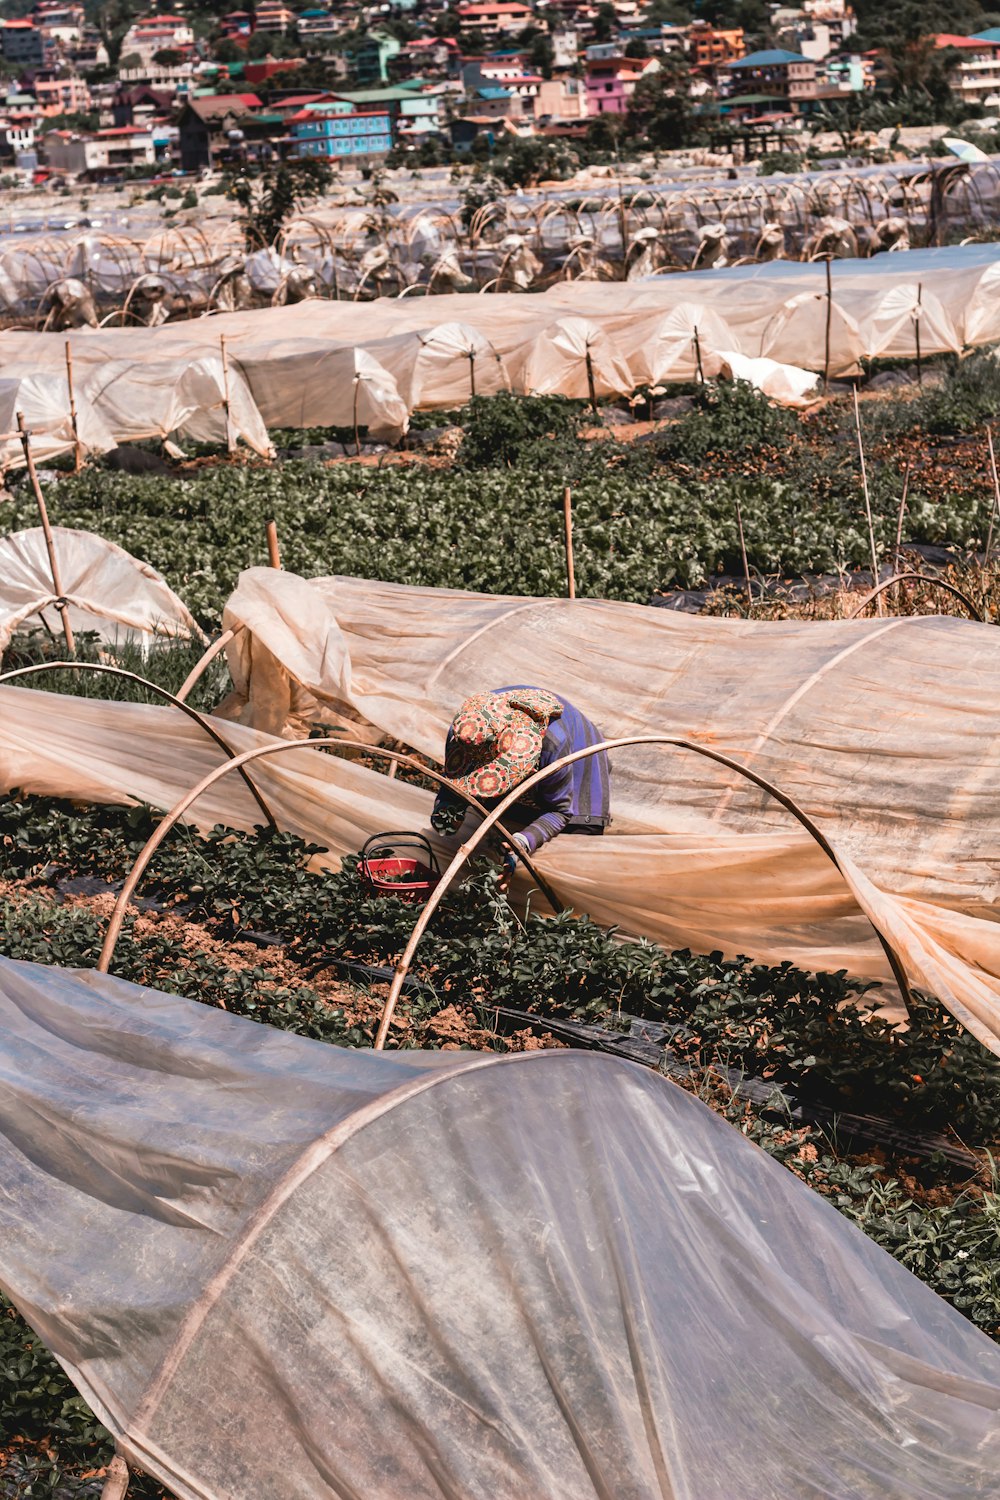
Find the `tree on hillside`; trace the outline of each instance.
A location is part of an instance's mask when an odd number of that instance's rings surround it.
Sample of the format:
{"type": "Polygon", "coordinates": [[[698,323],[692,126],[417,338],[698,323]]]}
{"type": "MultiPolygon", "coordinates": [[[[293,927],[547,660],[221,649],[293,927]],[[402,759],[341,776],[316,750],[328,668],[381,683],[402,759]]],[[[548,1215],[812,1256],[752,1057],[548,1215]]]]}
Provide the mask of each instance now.
{"type": "Polygon", "coordinates": [[[258,177],[240,176],[234,181],[229,192],[241,208],[240,220],[248,253],[275,245],[286,223],[297,209],[302,198],[320,195],[326,191],[332,179],[331,165],[322,158],[315,157],[289,161],[265,168],[258,177]]]}

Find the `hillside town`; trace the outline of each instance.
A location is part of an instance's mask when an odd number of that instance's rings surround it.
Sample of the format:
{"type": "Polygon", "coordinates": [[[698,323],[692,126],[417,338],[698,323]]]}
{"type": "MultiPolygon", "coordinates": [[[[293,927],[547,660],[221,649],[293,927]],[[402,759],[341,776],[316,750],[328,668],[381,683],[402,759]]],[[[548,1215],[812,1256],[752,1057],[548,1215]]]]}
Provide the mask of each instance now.
{"type": "Polygon", "coordinates": [[[936,32],[895,47],[874,46],[847,0],[803,0],[803,6],[773,5],[759,13],[755,29],[688,19],[667,0],[510,0],[380,4],[349,0],[291,7],[278,0],[217,14],[201,8],[144,15],[90,10],[69,0],[37,0],[30,12],[0,21],[3,99],[0,103],[0,170],[10,186],[54,181],[95,182],[219,171],[312,156],[365,170],[384,162],[432,167],[470,155],[482,159],[520,139],[560,140],[613,152],[718,144],[739,135],[793,149],[819,121],[860,115],[880,99],[917,99],[936,118],[982,116],[1000,104],[1000,27],[969,35],[936,32]]]}

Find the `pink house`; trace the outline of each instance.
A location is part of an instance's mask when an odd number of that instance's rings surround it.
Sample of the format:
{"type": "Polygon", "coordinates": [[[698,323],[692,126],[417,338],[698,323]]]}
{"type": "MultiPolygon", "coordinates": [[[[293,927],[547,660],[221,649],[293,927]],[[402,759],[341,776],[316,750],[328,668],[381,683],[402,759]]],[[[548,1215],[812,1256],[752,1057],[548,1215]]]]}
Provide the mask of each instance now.
{"type": "Polygon", "coordinates": [[[640,77],[648,70],[658,68],[658,63],[654,59],[619,57],[588,59],[586,67],[585,85],[588,115],[593,116],[604,113],[624,114],[628,109],[630,100],[640,77]]]}

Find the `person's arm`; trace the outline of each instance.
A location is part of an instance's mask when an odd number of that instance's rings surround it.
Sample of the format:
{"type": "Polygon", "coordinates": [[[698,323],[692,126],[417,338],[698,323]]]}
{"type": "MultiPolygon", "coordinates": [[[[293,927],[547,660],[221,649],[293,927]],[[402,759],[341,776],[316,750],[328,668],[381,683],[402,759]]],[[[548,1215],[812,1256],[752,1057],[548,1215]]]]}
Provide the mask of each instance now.
{"type": "Polygon", "coordinates": [[[566,826],[572,811],[573,767],[569,765],[560,768],[538,785],[536,794],[544,809],[533,822],[514,836],[515,841],[523,845],[525,852],[532,855],[543,845],[561,833],[566,826]]]}
{"type": "MultiPolygon", "coordinates": [[[[468,806],[467,800],[448,786],[439,785],[437,791],[430,819],[432,828],[441,835],[448,836],[456,834],[464,819],[468,806]]],[[[446,743],[446,750],[451,741],[451,730],[449,730],[446,743]]]]}

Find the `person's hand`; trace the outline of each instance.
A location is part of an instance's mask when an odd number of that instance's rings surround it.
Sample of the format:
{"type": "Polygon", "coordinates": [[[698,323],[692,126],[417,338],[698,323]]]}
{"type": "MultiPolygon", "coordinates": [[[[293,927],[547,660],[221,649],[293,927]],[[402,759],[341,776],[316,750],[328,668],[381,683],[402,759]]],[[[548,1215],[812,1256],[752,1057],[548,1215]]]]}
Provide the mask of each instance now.
{"type": "Polygon", "coordinates": [[[505,844],[502,862],[500,885],[500,889],[506,893],[517,867],[519,855],[527,852],[527,844],[519,834],[514,834],[512,844],[505,844]]]}

